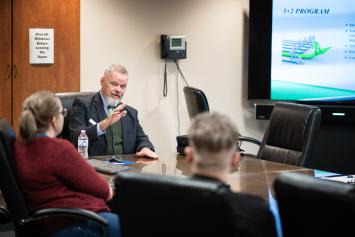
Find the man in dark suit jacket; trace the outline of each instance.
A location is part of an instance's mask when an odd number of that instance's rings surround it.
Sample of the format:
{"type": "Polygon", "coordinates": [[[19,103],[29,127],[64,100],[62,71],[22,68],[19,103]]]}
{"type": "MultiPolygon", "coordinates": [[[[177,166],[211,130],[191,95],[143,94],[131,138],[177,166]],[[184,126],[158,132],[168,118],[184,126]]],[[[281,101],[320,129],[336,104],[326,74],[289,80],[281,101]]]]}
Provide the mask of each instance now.
{"type": "Polygon", "coordinates": [[[277,236],[275,223],[273,215],[265,201],[261,198],[252,195],[232,192],[226,182],[231,167],[237,168],[239,162],[240,156],[239,152],[236,148],[236,139],[238,135],[237,130],[231,121],[225,116],[218,114],[203,113],[198,115],[193,119],[189,132],[189,147],[185,148],[186,159],[191,163],[193,178],[203,180],[207,182],[219,182],[224,189],[223,197],[226,201],[229,208],[230,208],[233,221],[233,236],[237,236],[270,237],[277,236]]]}
{"type": "Polygon", "coordinates": [[[154,151],[154,147],[143,130],[139,122],[136,109],[121,103],[128,81],[128,74],[126,69],[122,66],[117,64],[113,64],[106,69],[100,81],[102,89],[91,98],[85,99],[75,99],[73,103],[71,116],[69,126],[72,142],[76,145],[78,140],[81,130],[85,130],[89,138],[89,156],[102,155],[130,154],[135,153],[142,158],[144,156],[156,159],[158,156],[154,151]]]}

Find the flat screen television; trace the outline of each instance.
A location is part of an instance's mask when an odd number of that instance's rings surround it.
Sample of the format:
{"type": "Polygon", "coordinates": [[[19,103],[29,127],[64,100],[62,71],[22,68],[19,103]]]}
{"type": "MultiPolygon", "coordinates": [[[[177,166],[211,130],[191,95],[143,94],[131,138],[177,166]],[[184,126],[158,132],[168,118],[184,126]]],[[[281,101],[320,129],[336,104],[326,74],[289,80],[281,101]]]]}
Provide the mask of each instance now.
{"type": "Polygon", "coordinates": [[[248,99],[264,99],[294,101],[304,101],[312,103],[331,104],[348,104],[355,105],[355,0],[262,0],[250,0],[249,25],[249,62],[248,99]]]}

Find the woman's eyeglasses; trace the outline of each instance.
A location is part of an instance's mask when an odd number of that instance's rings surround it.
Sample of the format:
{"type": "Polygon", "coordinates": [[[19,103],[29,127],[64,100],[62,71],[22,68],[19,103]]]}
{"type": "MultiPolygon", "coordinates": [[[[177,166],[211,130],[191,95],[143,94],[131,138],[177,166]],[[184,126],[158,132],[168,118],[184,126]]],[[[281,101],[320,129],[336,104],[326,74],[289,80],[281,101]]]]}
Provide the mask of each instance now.
{"type": "Polygon", "coordinates": [[[61,114],[64,116],[62,117],[66,117],[67,113],[67,109],[65,108],[64,107],[62,111],[60,111],[60,115],[61,114]]]}
{"type": "Polygon", "coordinates": [[[236,146],[236,151],[240,152],[244,152],[243,148],[242,150],[241,147],[242,141],[237,141],[236,146]]]}

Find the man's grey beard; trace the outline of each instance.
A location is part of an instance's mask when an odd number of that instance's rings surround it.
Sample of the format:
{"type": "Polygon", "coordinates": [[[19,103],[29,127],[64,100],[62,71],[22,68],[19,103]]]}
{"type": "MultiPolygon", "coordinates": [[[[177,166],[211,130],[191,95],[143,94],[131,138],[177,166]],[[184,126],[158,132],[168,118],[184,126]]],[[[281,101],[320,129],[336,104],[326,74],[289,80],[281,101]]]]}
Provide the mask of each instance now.
{"type": "Polygon", "coordinates": [[[109,105],[113,107],[117,107],[119,104],[121,100],[119,99],[114,99],[110,97],[107,97],[105,98],[108,104],[109,105]]]}

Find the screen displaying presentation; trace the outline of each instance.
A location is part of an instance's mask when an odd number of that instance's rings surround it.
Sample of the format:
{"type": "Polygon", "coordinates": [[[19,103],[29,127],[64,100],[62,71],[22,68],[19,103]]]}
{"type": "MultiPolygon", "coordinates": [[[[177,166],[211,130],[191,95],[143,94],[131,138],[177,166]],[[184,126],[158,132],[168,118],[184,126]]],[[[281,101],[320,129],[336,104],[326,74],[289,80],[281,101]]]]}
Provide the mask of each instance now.
{"type": "Polygon", "coordinates": [[[273,0],[272,11],[272,39],[271,62],[271,99],[276,100],[302,100],[325,101],[346,101],[355,100],[355,0],[317,0],[313,1],[305,0],[273,0]]]}

